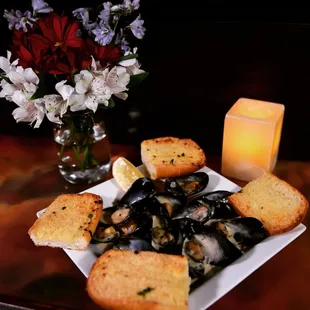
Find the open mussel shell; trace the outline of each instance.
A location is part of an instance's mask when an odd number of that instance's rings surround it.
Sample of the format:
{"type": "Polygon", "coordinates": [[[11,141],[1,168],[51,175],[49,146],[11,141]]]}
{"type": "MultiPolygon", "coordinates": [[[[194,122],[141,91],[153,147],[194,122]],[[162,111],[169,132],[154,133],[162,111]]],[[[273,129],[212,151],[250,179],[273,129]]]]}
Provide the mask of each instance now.
{"type": "Polygon", "coordinates": [[[154,249],[161,252],[170,253],[175,253],[177,252],[179,246],[181,251],[182,240],[182,236],[176,226],[172,223],[170,219],[163,216],[158,216],[154,215],[152,218],[152,245],[154,249]]]}
{"type": "Polygon", "coordinates": [[[93,239],[98,242],[106,243],[116,239],[120,237],[121,234],[120,233],[114,226],[98,226],[95,231],[94,236],[93,234],[93,239]]]}
{"type": "Polygon", "coordinates": [[[120,208],[130,207],[132,205],[146,198],[151,196],[154,192],[155,187],[151,179],[147,178],[140,178],[135,181],[124,195],[120,200],[118,206],[120,208]]]}
{"type": "Polygon", "coordinates": [[[170,192],[176,195],[181,195],[183,191],[186,196],[190,196],[200,192],[204,190],[207,186],[209,182],[209,177],[207,173],[203,172],[197,172],[192,174],[184,176],[181,176],[173,178],[167,178],[165,184],[165,188],[167,192],[170,192]]]}
{"type": "Polygon", "coordinates": [[[203,196],[196,198],[192,200],[184,207],[176,213],[173,217],[173,219],[189,218],[196,221],[203,223],[211,219],[220,219],[233,218],[237,216],[235,212],[230,206],[225,203],[219,201],[215,201],[209,200],[203,196]]]}
{"type": "Polygon", "coordinates": [[[192,273],[199,277],[208,274],[214,267],[218,267],[222,268],[226,266],[235,260],[243,254],[226,239],[226,238],[210,227],[203,229],[200,232],[187,237],[184,241],[183,245],[182,254],[188,258],[190,268],[192,273]]]}
{"type": "Polygon", "coordinates": [[[138,251],[136,252],[143,251],[155,251],[155,250],[148,241],[145,240],[137,237],[131,237],[129,238],[121,238],[117,240],[114,244],[113,248],[116,249],[125,250],[138,251]]]}
{"type": "Polygon", "coordinates": [[[128,207],[126,208],[119,208],[117,205],[116,207],[112,207],[104,208],[101,215],[100,220],[101,223],[107,225],[114,225],[119,224],[125,222],[129,219],[132,214],[132,209],[128,207]]]}
{"type": "Polygon", "coordinates": [[[182,199],[178,196],[171,194],[173,193],[169,193],[163,192],[165,193],[158,193],[153,196],[154,197],[158,200],[159,203],[163,205],[166,209],[170,217],[173,217],[185,204],[184,200],[182,199]]]}
{"type": "Polygon", "coordinates": [[[240,217],[235,219],[215,221],[212,225],[214,227],[221,233],[235,246],[240,250],[244,252],[251,248],[262,241],[268,236],[266,231],[262,223],[258,219],[251,217],[240,217]]]}

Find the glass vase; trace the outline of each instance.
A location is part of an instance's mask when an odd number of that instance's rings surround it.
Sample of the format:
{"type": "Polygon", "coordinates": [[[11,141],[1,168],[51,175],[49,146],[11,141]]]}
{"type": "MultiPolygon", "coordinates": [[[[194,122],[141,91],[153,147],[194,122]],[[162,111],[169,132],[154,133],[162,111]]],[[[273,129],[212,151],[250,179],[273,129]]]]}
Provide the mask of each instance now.
{"type": "Polygon", "coordinates": [[[104,179],[109,172],[111,165],[110,146],[106,132],[104,123],[93,111],[71,113],[63,116],[62,120],[62,124],[55,124],[53,129],[54,135],[54,139],[58,146],[57,154],[58,158],[58,167],[61,175],[69,182],[75,184],[90,184],[104,179]]]}

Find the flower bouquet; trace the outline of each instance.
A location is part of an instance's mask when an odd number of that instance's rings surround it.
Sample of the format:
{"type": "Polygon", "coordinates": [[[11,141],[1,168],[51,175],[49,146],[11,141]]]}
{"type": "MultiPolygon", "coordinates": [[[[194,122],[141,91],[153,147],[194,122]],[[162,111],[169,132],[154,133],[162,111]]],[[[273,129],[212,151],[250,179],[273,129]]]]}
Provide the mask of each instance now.
{"type": "Polygon", "coordinates": [[[148,73],[142,70],[137,59],[137,48],[131,46],[135,39],[143,39],[145,31],[139,10],[139,0],[125,0],[119,4],[105,2],[97,8],[78,8],[68,15],[58,15],[44,0],[32,0],[32,11],[4,11],[4,16],[8,21],[9,27],[13,32],[11,49],[7,53],[7,58],[0,57],[1,97],[16,104],[17,108],[12,113],[16,122],[28,122],[38,129],[45,117],[54,124],[54,137],[59,146],[59,167],[62,174],[69,182],[77,183],[85,179],[89,182],[100,180],[106,173],[109,168],[109,156],[104,156],[103,162],[96,157],[96,146],[103,142],[97,149],[101,151],[106,137],[102,122],[97,123],[94,117],[96,111],[100,108],[110,108],[114,106],[114,97],[124,100],[128,97],[127,91],[146,77],[148,73]]]}

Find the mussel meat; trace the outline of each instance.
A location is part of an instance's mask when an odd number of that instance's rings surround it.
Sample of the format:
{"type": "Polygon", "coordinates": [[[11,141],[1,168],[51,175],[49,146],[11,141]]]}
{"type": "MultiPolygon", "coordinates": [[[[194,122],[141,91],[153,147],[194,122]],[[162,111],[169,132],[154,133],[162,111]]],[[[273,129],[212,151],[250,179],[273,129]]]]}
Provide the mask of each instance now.
{"type": "Polygon", "coordinates": [[[101,242],[106,243],[111,241],[120,237],[120,232],[117,230],[112,226],[98,226],[93,236],[93,239],[99,242],[101,242]]]}
{"type": "Polygon", "coordinates": [[[132,213],[132,209],[128,207],[129,208],[109,207],[103,209],[102,214],[100,220],[101,223],[107,225],[113,225],[123,223],[125,222],[131,217],[132,213]]]}
{"type": "Polygon", "coordinates": [[[181,176],[173,178],[167,178],[165,184],[165,188],[167,192],[170,192],[176,195],[181,195],[182,193],[186,195],[186,196],[190,196],[200,192],[206,188],[209,182],[209,177],[207,173],[201,172],[197,172],[192,174],[184,176],[181,176]]]}
{"type": "Polygon", "coordinates": [[[177,250],[177,246],[182,244],[182,236],[176,228],[172,223],[170,225],[170,220],[163,216],[156,216],[156,215],[152,217],[152,247],[158,251],[165,252],[170,252],[170,251],[174,252],[177,250]]]}
{"type": "Polygon", "coordinates": [[[213,223],[212,225],[221,233],[235,246],[240,250],[244,252],[262,241],[267,237],[267,233],[262,223],[258,219],[251,217],[240,217],[235,219],[225,220],[221,220],[213,223]]]}

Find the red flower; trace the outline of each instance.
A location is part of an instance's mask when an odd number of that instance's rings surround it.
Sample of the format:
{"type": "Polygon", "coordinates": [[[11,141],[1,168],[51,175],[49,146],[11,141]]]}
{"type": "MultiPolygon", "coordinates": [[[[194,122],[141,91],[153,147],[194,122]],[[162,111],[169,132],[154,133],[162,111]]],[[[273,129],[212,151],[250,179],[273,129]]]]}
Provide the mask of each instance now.
{"type": "Polygon", "coordinates": [[[119,62],[120,58],[120,49],[114,45],[110,45],[102,46],[98,44],[91,40],[91,39],[87,38],[86,41],[86,52],[89,56],[93,56],[95,59],[99,61],[102,67],[104,67],[110,64],[115,64],[119,62]]]}
{"type": "Polygon", "coordinates": [[[51,46],[51,49],[54,50],[59,47],[65,51],[70,47],[79,48],[83,47],[84,43],[83,39],[77,36],[77,33],[79,29],[79,22],[75,21],[75,22],[70,21],[67,16],[59,16],[55,13],[49,15],[46,17],[39,19],[38,26],[41,32],[44,39],[48,40],[51,46]]]}
{"type": "Polygon", "coordinates": [[[91,56],[100,62],[103,67],[116,64],[120,58],[120,49],[114,45],[102,46],[94,42],[89,38],[83,39],[77,36],[79,29],[79,22],[69,20],[68,16],[61,16],[54,13],[38,20],[38,24],[26,33],[22,31],[14,31],[13,36],[13,43],[12,52],[15,59],[19,57],[19,65],[25,68],[30,67],[39,72],[46,72],[52,74],[62,74],[69,75],[72,71],[76,72],[91,66],[91,56]]]}
{"type": "Polygon", "coordinates": [[[25,33],[21,31],[14,31],[13,38],[13,46],[12,51],[15,58],[19,58],[19,65],[25,68],[30,67],[39,72],[47,72],[53,74],[68,74],[73,70],[75,71],[83,69],[86,62],[88,66],[91,62],[90,57],[80,52],[84,49],[85,43],[83,39],[76,36],[79,26],[79,22],[70,22],[67,16],[60,16],[53,14],[38,20],[38,27],[32,29],[32,31],[25,33]],[[89,59],[84,59],[86,57],[89,59]]]}

